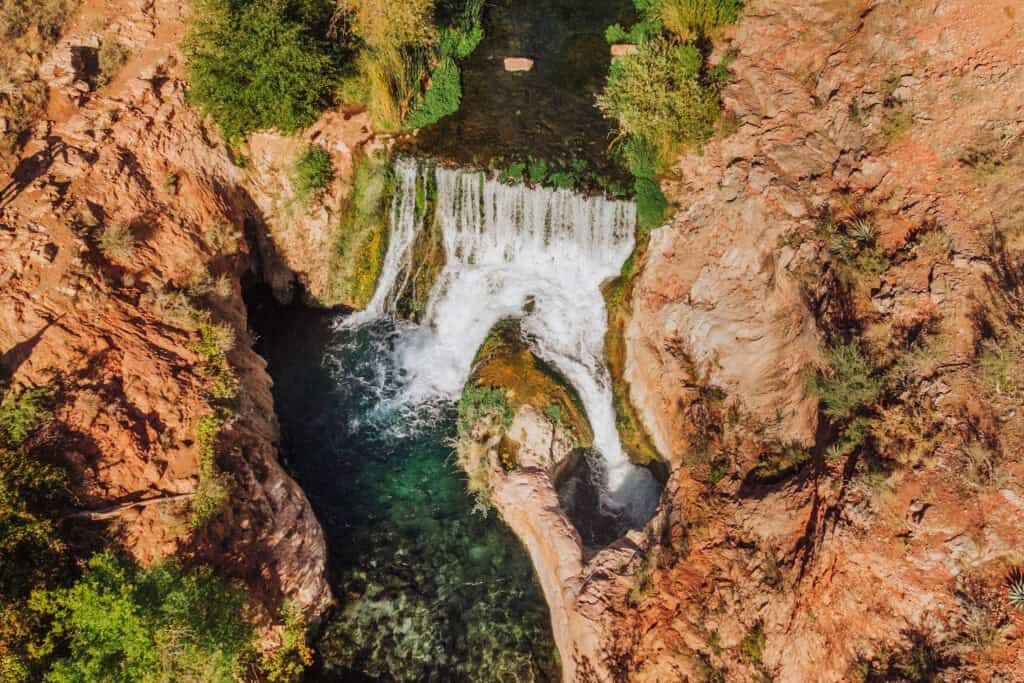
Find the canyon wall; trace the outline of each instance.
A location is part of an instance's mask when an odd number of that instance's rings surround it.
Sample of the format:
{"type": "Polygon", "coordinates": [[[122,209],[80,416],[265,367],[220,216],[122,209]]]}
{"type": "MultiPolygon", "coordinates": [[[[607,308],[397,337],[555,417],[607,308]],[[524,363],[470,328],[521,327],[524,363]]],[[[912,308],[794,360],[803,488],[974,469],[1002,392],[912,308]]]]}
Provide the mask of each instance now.
{"type": "Polygon", "coordinates": [[[317,619],[330,603],[324,536],[305,496],[277,462],[278,429],[265,362],[253,351],[239,282],[246,272],[262,273],[282,296],[290,295],[296,281],[315,296],[323,290],[333,235],[350,184],[353,156],[369,139],[365,116],[332,111],[303,138],[258,134],[248,149],[228,150],[217,132],[187,104],[179,42],[184,32],[184,9],[177,3],[125,1],[83,4],[41,70],[50,88],[50,104],[0,186],[0,341],[2,378],[15,386],[54,385],[63,454],[82,493],[72,519],[97,521],[99,535],[114,541],[145,563],[169,555],[211,562],[226,576],[242,580],[271,616],[286,598],[299,603],[310,619],[317,619]],[[211,413],[208,372],[196,340],[203,320],[229,325],[236,340],[227,357],[239,381],[236,404],[216,446],[216,460],[228,483],[228,498],[220,512],[199,529],[190,528],[190,506],[200,478],[200,420],[211,413]],[[304,145],[315,140],[332,154],[336,175],[315,210],[292,205],[287,168],[304,145]],[[99,44],[101,37],[125,46],[129,58],[110,83],[99,89],[83,55],[99,44]]]}
{"type": "Polygon", "coordinates": [[[1004,607],[1007,572],[1024,558],[1019,425],[1000,419],[992,397],[980,394],[973,369],[982,339],[1019,324],[1024,130],[1024,12],[1012,2],[935,0],[914,3],[753,0],[727,41],[735,80],[723,90],[728,129],[700,153],[680,158],[665,189],[680,209],[653,237],[640,275],[634,283],[626,372],[633,398],[673,472],[662,513],[676,517],[669,539],[678,559],[653,575],[654,588],[619,628],[629,641],[629,680],[688,680],[717,674],[729,680],[857,680],[871,671],[896,672],[897,653],[920,656],[949,680],[1022,680],[1024,619],[1004,607]],[[930,338],[931,365],[903,384],[872,425],[877,458],[827,452],[836,435],[802,385],[803,367],[822,366],[821,348],[852,337],[889,378],[930,338]],[[846,262],[837,226],[873,228],[872,247],[846,262]],[[979,484],[970,476],[980,448],[991,450],[1000,474],[979,484]],[[809,460],[786,477],[761,474],[797,450],[809,460]]]}

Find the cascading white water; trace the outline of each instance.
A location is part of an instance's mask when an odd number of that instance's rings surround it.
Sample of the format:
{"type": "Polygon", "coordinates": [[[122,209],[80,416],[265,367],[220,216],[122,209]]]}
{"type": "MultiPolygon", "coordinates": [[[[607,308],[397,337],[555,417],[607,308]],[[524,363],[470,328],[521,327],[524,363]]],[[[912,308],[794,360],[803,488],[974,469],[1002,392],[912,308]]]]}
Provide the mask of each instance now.
{"type": "MultiPolygon", "coordinates": [[[[446,263],[430,295],[422,326],[402,336],[396,345],[397,362],[406,379],[401,399],[417,405],[440,397],[457,399],[471,372],[474,356],[494,326],[502,319],[518,318],[537,355],[561,372],[581,398],[594,434],[594,446],[607,462],[607,512],[622,514],[633,526],[647,521],[656,506],[660,488],[647,469],[634,466],[625,455],[616,427],[610,379],[602,354],[607,318],[600,284],[615,276],[634,248],[635,204],[579,195],[569,191],[504,184],[476,172],[434,168],[437,190],[436,220],[444,243],[446,263]]],[[[396,192],[391,217],[392,232],[382,274],[370,308],[344,322],[351,326],[390,312],[403,265],[408,266],[418,226],[416,198],[419,163],[410,158],[395,162],[396,192]]]]}

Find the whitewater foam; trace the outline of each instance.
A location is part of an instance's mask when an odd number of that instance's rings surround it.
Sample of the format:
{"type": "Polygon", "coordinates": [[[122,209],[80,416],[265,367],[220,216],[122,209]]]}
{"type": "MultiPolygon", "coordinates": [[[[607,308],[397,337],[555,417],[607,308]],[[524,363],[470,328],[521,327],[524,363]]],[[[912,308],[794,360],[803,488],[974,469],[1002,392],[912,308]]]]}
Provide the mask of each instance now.
{"type": "Polygon", "coordinates": [[[396,191],[391,214],[391,237],[378,287],[369,308],[344,320],[344,326],[359,325],[394,312],[403,273],[408,273],[416,234],[427,227],[416,201],[417,186],[424,187],[425,174],[433,173],[438,195],[434,218],[442,236],[446,262],[430,293],[421,326],[404,328],[394,342],[395,361],[403,377],[399,399],[412,407],[442,399],[457,400],[472,370],[474,356],[494,326],[503,319],[517,318],[535,353],[558,370],[579,394],[594,432],[594,446],[607,463],[607,495],[602,502],[608,514],[623,515],[633,526],[645,523],[655,509],[660,488],[647,469],[634,466],[624,452],[616,427],[610,377],[603,356],[607,319],[601,284],[616,275],[634,248],[635,204],[561,190],[505,184],[476,172],[436,167],[409,158],[395,161],[396,191]]]}

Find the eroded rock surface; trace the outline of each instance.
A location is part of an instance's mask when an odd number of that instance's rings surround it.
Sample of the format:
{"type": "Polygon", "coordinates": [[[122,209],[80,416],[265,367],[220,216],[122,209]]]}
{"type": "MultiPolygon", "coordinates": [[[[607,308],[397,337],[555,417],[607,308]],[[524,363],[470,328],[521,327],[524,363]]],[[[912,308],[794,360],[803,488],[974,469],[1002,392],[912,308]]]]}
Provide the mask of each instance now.
{"type": "MultiPolygon", "coordinates": [[[[253,352],[239,281],[245,271],[259,271],[262,256],[250,252],[249,239],[264,242],[290,265],[296,252],[306,260],[307,286],[314,291],[326,265],[308,256],[309,245],[267,229],[266,213],[280,207],[266,198],[286,194],[290,188],[274,183],[264,156],[288,154],[303,143],[265,135],[253,142],[258,168],[248,172],[236,165],[217,133],[187,103],[178,43],[183,33],[183,11],[174,3],[125,2],[83,5],[42,70],[51,89],[51,111],[38,125],[9,176],[0,181],[0,374],[15,386],[56,385],[66,457],[84,492],[78,517],[99,513],[108,534],[144,563],[171,554],[213,562],[225,575],[243,580],[269,618],[287,598],[300,604],[311,619],[319,618],[333,598],[326,579],[326,550],[323,534],[302,490],[286,474],[277,460],[278,430],[265,362],[253,352]],[[199,468],[198,422],[210,412],[208,381],[196,343],[199,311],[233,328],[237,343],[228,358],[240,382],[235,412],[218,442],[217,462],[228,478],[230,491],[225,508],[200,530],[189,529],[189,495],[196,491],[199,468]],[[83,72],[78,53],[98,45],[97,25],[131,51],[127,63],[110,84],[98,90],[83,72]],[[135,246],[119,251],[102,247],[104,231],[113,225],[125,228],[135,246]]],[[[367,141],[362,119],[334,112],[308,134],[329,146],[337,165],[329,206],[339,205],[351,178],[351,152],[367,141]]],[[[333,217],[327,209],[291,217],[292,229],[309,241],[333,217]]]]}

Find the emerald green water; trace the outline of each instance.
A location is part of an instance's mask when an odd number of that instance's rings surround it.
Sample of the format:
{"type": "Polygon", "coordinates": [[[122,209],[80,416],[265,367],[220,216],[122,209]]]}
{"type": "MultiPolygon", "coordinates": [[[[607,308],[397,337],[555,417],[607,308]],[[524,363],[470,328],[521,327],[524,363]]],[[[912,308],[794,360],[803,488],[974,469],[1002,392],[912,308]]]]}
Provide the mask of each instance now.
{"type": "Polygon", "coordinates": [[[384,321],[357,330],[333,331],[337,315],[278,305],[258,295],[250,303],[252,321],[261,339],[257,347],[268,361],[282,433],[281,450],[286,466],[304,488],[327,535],[332,584],[340,604],[329,619],[318,645],[318,660],[307,681],[557,681],[557,666],[548,613],[528,557],[518,541],[493,513],[486,518],[475,512],[448,443],[455,432],[452,405],[424,405],[411,412],[401,406],[397,378],[389,359],[397,323],[384,321]]]}

